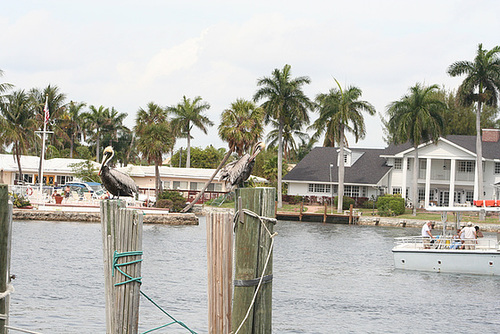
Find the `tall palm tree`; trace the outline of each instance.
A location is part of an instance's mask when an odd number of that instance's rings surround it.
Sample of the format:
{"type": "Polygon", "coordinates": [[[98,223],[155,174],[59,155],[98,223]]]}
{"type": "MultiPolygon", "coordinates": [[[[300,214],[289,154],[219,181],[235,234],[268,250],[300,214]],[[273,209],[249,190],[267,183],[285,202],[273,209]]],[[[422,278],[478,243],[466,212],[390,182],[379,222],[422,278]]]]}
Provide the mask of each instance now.
{"type": "Polygon", "coordinates": [[[194,204],[198,201],[217,174],[227,161],[232,153],[235,152],[241,157],[245,152],[249,152],[258,140],[262,138],[263,132],[264,113],[262,108],[256,106],[253,102],[242,99],[237,99],[228,109],[224,110],[221,116],[221,122],[218,128],[220,138],[228,143],[229,149],[209,180],[208,180],[192,202],[187,205],[181,212],[188,212],[194,204]]]}
{"type": "Polygon", "coordinates": [[[106,121],[105,116],[105,112],[106,108],[102,105],[97,108],[93,105],[91,105],[88,112],[83,113],[82,116],[84,120],[85,128],[85,135],[88,135],[92,141],[96,143],[96,160],[100,162],[100,141],[102,136],[102,132],[106,121]]]}
{"type": "Polygon", "coordinates": [[[305,123],[309,123],[308,110],[313,109],[313,104],[302,90],[302,86],[310,83],[310,79],[304,76],[295,78],[291,78],[291,66],[287,64],[281,70],[277,69],[273,70],[271,76],[258,79],[257,84],[260,87],[254,95],[254,101],[265,100],[261,105],[266,114],[265,118],[266,124],[273,120],[278,122],[278,187],[278,208],[282,208],[282,183],[283,133],[285,124],[292,119],[295,119],[305,123]],[[296,116],[291,117],[292,114],[296,116]]]}
{"type": "Polygon", "coordinates": [[[448,70],[448,74],[454,77],[456,76],[467,75],[458,90],[458,95],[460,100],[463,105],[470,105],[477,101],[476,124],[476,167],[478,178],[478,200],[483,199],[483,184],[482,151],[480,120],[483,103],[489,105],[496,107],[498,102],[498,95],[500,88],[500,46],[496,46],[490,50],[483,49],[482,44],[479,44],[476,56],[474,61],[458,61],[449,66],[448,70]]]}
{"type": "Polygon", "coordinates": [[[338,191],[338,213],[342,212],[343,199],[344,193],[344,176],[345,172],[344,149],[347,144],[346,136],[346,132],[352,133],[355,137],[355,142],[365,137],[365,129],[364,118],[362,112],[365,111],[372,115],[376,112],[374,107],[368,101],[359,100],[362,94],[361,88],[350,86],[344,91],[337,80],[336,81],[338,88],[333,88],[327,93],[318,94],[316,98],[317,107],[320,114],[318,119],[310,127],[316,131],[313,138],[317,139],[325,132],[324,146],[334,146],[337,142],[339,146],[338,191]]]}
{"type": "Polygon", "coordinates": [[[6,101],[0,104],[0,109],[2,117],[0,117],[0,143],[4,145],[12,145],[12,152],[16,159],[18,166],[19,176],[24,183],[20,158],[22,154],[26,154],[29,147],[34,145],[35,141],[34,131],[36,130],[36,122],[34,116],[34,110],[29,95],[23,90],[18,90],[6,96],[6,101]]]}
{"type": "Polygon", "coordinates": [[[121,133],[130,131],[123,123],[128,114],[124,113],[120,113],[112,106],[110,110],[109,108],[104,109],[103,118],[104,116],[103,131],[103,141],[107,141],[108,145],[112,146],[114,141],[116,142],[121,133]]]}
{"type": "MultiPolygon", "coordinates": [[[[302,131],[302,125],[298,122],[291,121],[286,123],[283,128],[283,135],[282,139],[283,147],[283,155],[285,160],[289,163],[298,148],[295,138],[296,137],[299,139],[308,141],[309,137],[308,134],[302,131]]],[[[279,142],[279,123],[273,120],[270,125],[275,128],[268,133],[267,138],[268,147],[277,147],[279,142]]]]}
{"type": "Polygon", "coordinates": [[[159,195],[161,182],[159,170],[163,160],[163,154],[169,152],[173,143],[173,138],[171,130],[171,126],[166,111],[157,104],[149,102],[146,109],[140,108],[137,114],[136,123],[134,130],[137,136],[137,148],[143,155],[147,159],[149,163],[154,162],[155,166],[155,189],[156,199],[159,195]]]}
{"type": "Polygon", "coordinates": [[[83,135],[83,118],[81,117],[81,113],[82,109],[87,105],[83,102],[78,102],[70,101],[67,107],[66,120],[66,127],[69,134],[70,140],[70,158],[73,158],[73,154],[75,141],[75,137],[78,141],[79,136],[83,135]]]}
{"type": "MultiPolygon", "coordinates": [[[[425,142],[432,141],[436,144],[440,135],[443,133],[444,125],[442,113],[446,108],[446,104],[440,100],[436,93],[439,89],[438,85],[432,85],[427,87],[418,83],[409,89],[409,93],[403,96],[400,100],[391,102],[387,108],[389,119],[387,123],[389,132],[393,143],[398,144],[409,142],[413,144],[414,152],[412,189],[413,215],[416,216],[416,212],[418,196],[418,146],[425,142]]],[[[403,188],[403,195],[407,191],[403,188]]]]}
{"type": "Polygon", "coordinates": [[[199,95],[192,100],[183,96],[183,101],[175,106],[173,106],[166,109],[175,115],[174,119],[172,121],[172,127],[174,128],[181,129],[183,133],[187,138],[187,149],[186,168],[190,168],[190,151],[191,131],[194,126],[198,128],[207,134],[207,126],[212,126],[213,122],[206,116],[202,114],[202,113],[210,108],[209,103],[202,102],[202,99],[199,95]]]}

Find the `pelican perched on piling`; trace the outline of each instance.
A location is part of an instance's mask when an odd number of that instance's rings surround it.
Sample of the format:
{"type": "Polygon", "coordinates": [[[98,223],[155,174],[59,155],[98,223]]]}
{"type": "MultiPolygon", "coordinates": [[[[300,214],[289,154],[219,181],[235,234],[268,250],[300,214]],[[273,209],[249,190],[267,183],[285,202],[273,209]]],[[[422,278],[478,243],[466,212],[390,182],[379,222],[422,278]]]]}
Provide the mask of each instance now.
{"type": "Polygon", "coordinates": [[[104,149],[103,154],[103,158],[101,166],[99,171],[99,175],[105,188],[109,191],[110,194],[119,198],[121,196],[133,196],[138,193],[138,187],[130,176],[119,171],[115,169],[112,169],[107,165],[114,155],[113,147],[109,146],[104,149]]]}
{"type": "Polygon", "coordinates": [[[220,175],[219,179],[225,181],[226,185],[226,189],[230,192],[234,190],[237,186],[243,186],[243,184],[250,176],[254,166],[255,162],[255,158],[259,153],[266,146],[261,142],[257,142],[254,146],[252,152],[252,156],[247,153],[238,160],[228,164],[222,169],[220,175]]]}

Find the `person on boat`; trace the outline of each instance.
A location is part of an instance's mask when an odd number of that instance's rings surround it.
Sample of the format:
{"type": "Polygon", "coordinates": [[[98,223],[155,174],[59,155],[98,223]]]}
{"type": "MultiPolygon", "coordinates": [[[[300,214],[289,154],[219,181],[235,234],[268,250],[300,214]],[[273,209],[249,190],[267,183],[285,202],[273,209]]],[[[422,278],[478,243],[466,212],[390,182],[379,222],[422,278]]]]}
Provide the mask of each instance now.
{"type": "Polygon", "coordinates": [[[431,240],[435,240],[434,239],[431,232],[432,224],[430,220],[423,225],[421,232],[421,236],[423,237],[424,248],[429,249],[431,244],[431,240]]]}
{"type": "Polygon", "coordinates": [[[455,235],[453,235],[452,239],[452,243],[450,247],[450,249],[456,249],[460,248],[460,247],[462,243],[460,233],[461,235],[461,229],[458,229],[455,235]]]}
{"type": "Polygon", "coordinates": [[[480,232],[480,227],[476,225],[474,228],[475,228],[476,232],[476,238],[480,238],[484,237],[484,236],[482,232],[481,230],[480,232]]]}
{"type": "Polygon", "coordinates": [[[462,249],[474,249],[475,242],[476,236],[476,229],[471,225],[474,225],[470,222],[468,222],[466,228],[465,226],[462,230],[461,235],[463,235],[464,243],[462,247],[462,249]]]}

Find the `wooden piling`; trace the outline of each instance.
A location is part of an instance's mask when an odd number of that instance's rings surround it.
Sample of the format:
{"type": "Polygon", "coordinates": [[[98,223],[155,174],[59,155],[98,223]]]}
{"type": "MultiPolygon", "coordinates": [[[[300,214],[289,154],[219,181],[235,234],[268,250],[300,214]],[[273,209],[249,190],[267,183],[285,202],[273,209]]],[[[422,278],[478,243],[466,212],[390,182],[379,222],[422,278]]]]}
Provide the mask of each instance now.
{"type": "MultiPolygon", "coordinates": [[[[241,326],[238,334],[264,334],[272,332],[272,253],[264,274],[263,271],[270,249],[272,241],[268,232],[272,234],[274,229],[274,223],[264,219],[265,228],[258,218],[239,212],[243,217],[243,223],[237,222],[235,230],[235,280],[232,319],[233,334],[241,326]],[[249,309],[260,278],[263,273],[265,278],[256,297],[254,305],[244,323],[243,322],[249,309]]],[[[262,217],[275,217],[274,206],[275,188],[244,188],[237,190],[237,198],[242,197],[242,209],[246,209],[262,217]]]]}
{"type": "Polygon", "coordinates": [[[142,246],[143,216],[142,211],[126,209],[124,200],[102,200],[101,205],[101,221],[103,244],[103,253],[105,284],[106,314],[106,328],[108,334],[125,333],[138,333],[138,327],[140,290],[140,282],[133,279],[140,278],[141,272],[142,246]],[[116,267],[114,263],[121,264],[132,262],[131,264],[116,267]],[[125,273],[128,277],[119,272],[118,268],[125,273]]]}
{"type": "Polygon", "coordinates": [[[3,295],[3,298],[0,298],[0,333],[6,333],[6,326],[8,325],[9,305],[10,296],[8,291],[10,283],[10,268],[12,221],[12,204],[9,200],[8,191],[8,187],[4,184],[0,184],[0,295],[3,295]]]}
{"type": "Polygon", "coordinates": [[[210,334],[229,334],[231,331],[231,314],[232,292],[232,265],[233,259],[232,255],[233,249],[233,220],[232,215],[226,212],[211,212],[207,218],[207,245],[208,277],[208,312],[209,320],[208,322],[210,334]]]}

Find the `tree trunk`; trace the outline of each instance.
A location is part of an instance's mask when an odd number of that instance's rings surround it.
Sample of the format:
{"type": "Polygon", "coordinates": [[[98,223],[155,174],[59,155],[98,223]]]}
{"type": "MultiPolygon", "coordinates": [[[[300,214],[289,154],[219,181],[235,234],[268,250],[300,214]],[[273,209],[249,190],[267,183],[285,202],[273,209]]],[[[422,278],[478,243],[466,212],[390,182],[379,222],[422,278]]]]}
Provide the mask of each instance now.
{"type": "MultiPolygon", "coordinates": [[[[413,169],[412,192],[412,198],[413,210],[412,215],[416,217],[416,212],[418,197],[418,177],[419,173],[418,166],[419,168],[418,148],[418,144],[414,144],[414,148],[415,154],[413,165],[413,169]]],[[[405,188],[403,191],[406,192],[405,188]]]]}
{"type": "Polygon", "coordinates": [[[160,179],[159,164],[156,160],[155,163],[155,189],[156,203],[158,203],[158,199],[160,191],[160,184],[161,180],[160,179]]]}
{"type": "Polygon", "coordinates": [[[74,137],[75,137],[74,133],[72,133],[70,143],[70,158],[73,158],[73,154],[74,142],[74,137]]]}
{"type": "Polygon", "coordinates": [[[341,138],[339,144],[338,167],[338,196],[337,213],[342,213],[343,202],[344,190],[344,178],[345,172],[344,149],[344,139],[343,128],[342,126],[341,134],[341,138]]]}
{"type": "Polygon", "coordinates": [[[225,164],[230,156],[233,152],[233,149],[230,149],[226,154],[223,159],[214,172],[209,180],[207,181],[202,189],[197,195],[194,200],[181,210],[181,213],[188,212],[198,201],[204,193],[217,174],[220,170],[225,164]]]}
{"type": "Polygon", "coordinates": [[[96,147],[96,159],[98,163],[100,160],[100,154],[99,156],[100,150],[100,140],[99,136],[100,136],[99,132],[97,132],[96,147]]]}
{"type": "Polygon", "coordinates": [[[482,145],[481,134],[480,117],[482,106],[481,101],[478,101],[478,107],[476,117],[476,165],[478,178],[477,183],[478,181],[478,200],[482,200],[484,196],[483,183],[483,179],[482,156],[482,145]]]}
{"type": "Polygon", "coordinates": [[[17,143],[14,146],[16,158],[17,160],[18,168],[21,181],[21,184],[25,185],[24,184],[24,179],[22,169],[21,160],[20,162],[21,157],[19,151],[17,143]]]}
{"type": "Polygon", "coordinates": [[[187,137],[187,146],[186,163],[186,168],[190,168],[190,133],[188,130],[187,137]]]}
{"type": "Polygon", "coordinates": [[[282,208],[282,167],[283,161],[282,163],[283,153],[283,122],[284,121],[280,120],[279,127],[278,149],[278,172],[277,193],[277,208],[282,208]]]}

